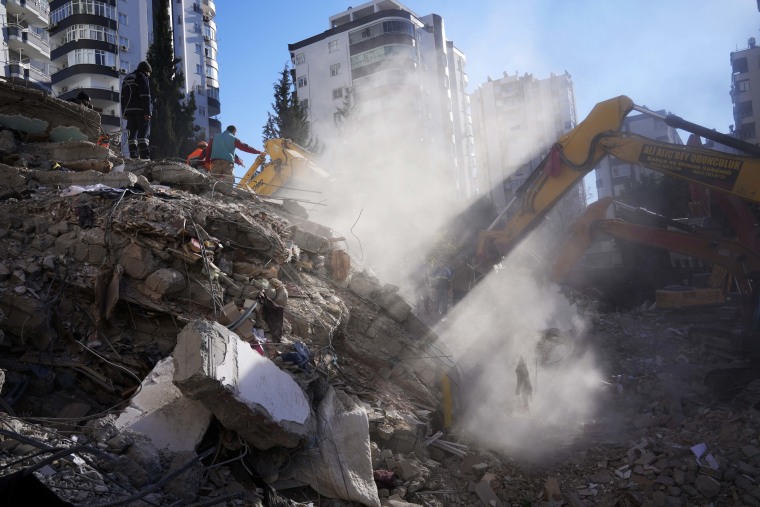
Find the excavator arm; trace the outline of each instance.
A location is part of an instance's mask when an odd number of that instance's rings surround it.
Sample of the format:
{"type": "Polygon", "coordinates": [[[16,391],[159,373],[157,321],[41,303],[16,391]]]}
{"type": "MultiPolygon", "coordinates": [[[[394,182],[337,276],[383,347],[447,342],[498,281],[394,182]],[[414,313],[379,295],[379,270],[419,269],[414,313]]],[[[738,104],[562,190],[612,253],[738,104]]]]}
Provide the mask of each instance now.
{"type": "Polygon", "coordinates": [[[508,253],[529,232],[540,223],[542,218],[562,197],[571,188],[579,181],[607,154],[596,146],[595,139],[600,133],[619,130],[625,118],[633,108],[634,104],[627,96],[619,97],[598,103],[592,110],[588,117],[558,141],[521,188],[506,210],[512,215],[504,221],[505,212],[497,218],[486,231],[481,233],[478,242],[477,255],[479,262],[495,263],[508,253]]]}
{"type": "Polygon", "coordinates": [[[268,139],[264,144],[264,152],[259,155],[238,184],[242,188],[247,187],[263,197],[277,197],[284,194],[285,190],[298,191],[313,191],[326,181],[328,174],[314,163],[315,155],[288,139],[268,139]],[[266,161],[268,155],[270,161],[266,161]]]}
{"type": "MultiPolygon", "coordinates": [[[[543,216],[559,201],[562,196],[589,172],[605,157],[611,155],[623,161],[699,184],[756,203],[760,203],[760,158],[735,155],[703,148],[665,143],[620,131],[625,116],[633,109],[646,112],[624,95],[598,104],[584,121],[558,141],[521,188],[506,210],[479,236],[477,252],[479,261],[487,266],[498,261],[513,249],[520,240],[539,223],[543,216]]],[[[669,120],[681,126],[692,124],[671,116],[669,120]]]]}

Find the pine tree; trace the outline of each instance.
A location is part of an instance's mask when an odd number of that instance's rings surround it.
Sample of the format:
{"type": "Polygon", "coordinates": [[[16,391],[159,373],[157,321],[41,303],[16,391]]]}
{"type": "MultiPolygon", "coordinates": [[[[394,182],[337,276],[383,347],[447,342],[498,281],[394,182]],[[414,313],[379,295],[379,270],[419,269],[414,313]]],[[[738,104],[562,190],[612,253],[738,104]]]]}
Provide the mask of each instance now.
{"type": "Polygon", "coordinates": [[[184,75],[176,69],[180,60],[175,58],[172,41],[172,33],[169,16],[169,0],[153,0],[154,16],[153,41],[148,50],[147,59],[153,70],[151,78],[154,113],[151,122],[151,158],[183,158],[194,147],[196,134],[200,129],[194,125],[195,101],[193,92],[186,99],[182,89],[184,75]]]}
{"type": "Polygon", "coordinates": [[[280,74],[280,79],[273,84],[274,90],[274,101],[271,105],[273,112],[267,112],[267,120],[263,128],[263,142],[275,138],[286,138],[305,148],[313,150],[318,147],[318,143],[312,139],[306,109],[300,106],[296,93],[292,91],[293,85],[289,68],[287,62],[280,74]]]}

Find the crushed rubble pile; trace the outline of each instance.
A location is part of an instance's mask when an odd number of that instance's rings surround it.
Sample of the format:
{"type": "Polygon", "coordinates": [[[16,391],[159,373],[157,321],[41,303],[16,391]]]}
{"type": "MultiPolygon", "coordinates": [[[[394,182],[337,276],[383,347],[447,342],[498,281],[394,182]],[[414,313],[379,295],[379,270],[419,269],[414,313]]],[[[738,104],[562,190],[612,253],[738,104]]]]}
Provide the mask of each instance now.
{"type": "MultiPolygon", "coordinates": [[[[751,384],[735,398],[719,398],[704,383],[727,360],[713,353],[692,324],[658,312],[602,313],[584,340],[598,351],[608,381],[598,416],[572,441],[545,439],[555,447],[538,460],[496,448],[494,435],[467,436],[447,424],[441,408],[449,394],[440,379],[458,380],[450,354],[393,285],[383,283],[349,257],[338,234],[308,219],[297,201],[265,201],[178,162],[129,160],[94,142],[89,118],[70,113],[72,105],[26,94],[23,100],[43,102],[0,121],[0,505],[240,505],[389,506],[608,505],[760,505],[760,442],[756,423],[758,395],[751,384]],[[30,110],[37,118],[18,118],[30,110]]],[[[0,102],[16,100],[0,83],[0,102]]],[[[746,364],[728,365],[744,373],[746,364]]]]}

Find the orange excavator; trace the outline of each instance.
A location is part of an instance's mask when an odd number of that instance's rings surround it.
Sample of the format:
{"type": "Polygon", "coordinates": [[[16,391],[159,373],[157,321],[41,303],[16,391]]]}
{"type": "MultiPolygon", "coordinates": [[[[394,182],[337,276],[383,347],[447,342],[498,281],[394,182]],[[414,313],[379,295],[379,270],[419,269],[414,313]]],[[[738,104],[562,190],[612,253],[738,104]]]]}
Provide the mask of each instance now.
{"type": "Polygon", "coordinates": [[[605,218],[607,209],[612,202],[612,197],[606,197],[591,204],[574,224],[563,243],[556,251],[561,253],[555,257],[550,269],[549,280],[560,284],[593,243],[604,236],[661,249],[695,258],[713,267],[704,287],[698,287],[693,284],[687,287],[666,287],[655,292],[655,302],[659,308],[669,309],[721,305],[726,303],[731,293],[735,291],[745,303],[752,300],[752,279],[760,273],[760,254],[736,240],[724,237],[703,229],[685,226],[679,222],[660,217],[663,222],[671,224],[670,228],[649,226],[616,219],[605,218]]]}

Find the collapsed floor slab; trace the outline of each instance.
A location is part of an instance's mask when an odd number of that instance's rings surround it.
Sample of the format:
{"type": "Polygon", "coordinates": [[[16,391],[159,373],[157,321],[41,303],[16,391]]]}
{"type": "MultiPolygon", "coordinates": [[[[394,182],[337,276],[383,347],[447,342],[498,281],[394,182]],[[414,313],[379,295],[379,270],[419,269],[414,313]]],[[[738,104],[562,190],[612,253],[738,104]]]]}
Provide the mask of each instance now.
{"type": "Polygon", "coordinates": [[[165,448],[173,452],[194,451],[196,446],[200,442],[212,419],[212,414],[202,403],[184,396],[173,383],[174,368],[173,359],[169,357],[159,362],[144,380],[140,391],[125,410],[121,413],[114,423],[117,429],[122,430],[130,429],[146,435],[157,448],[165,448]]]}
{"type": "Polygon", "coordinates": [[[309,401],[301,388],[291,376],[281,370],[267,358],[260,355],[234,333],[216,322],[199,319],[188,324],[179,335],[173,356],[175,365],[174,382],[183,394],[199,401],[211,411],[225,427],[235,431],[244,439],[258,449],[265,450],[279,445],[288,448],[296,447],[305,437],[313,432],[314,424],[309,401]]]}

